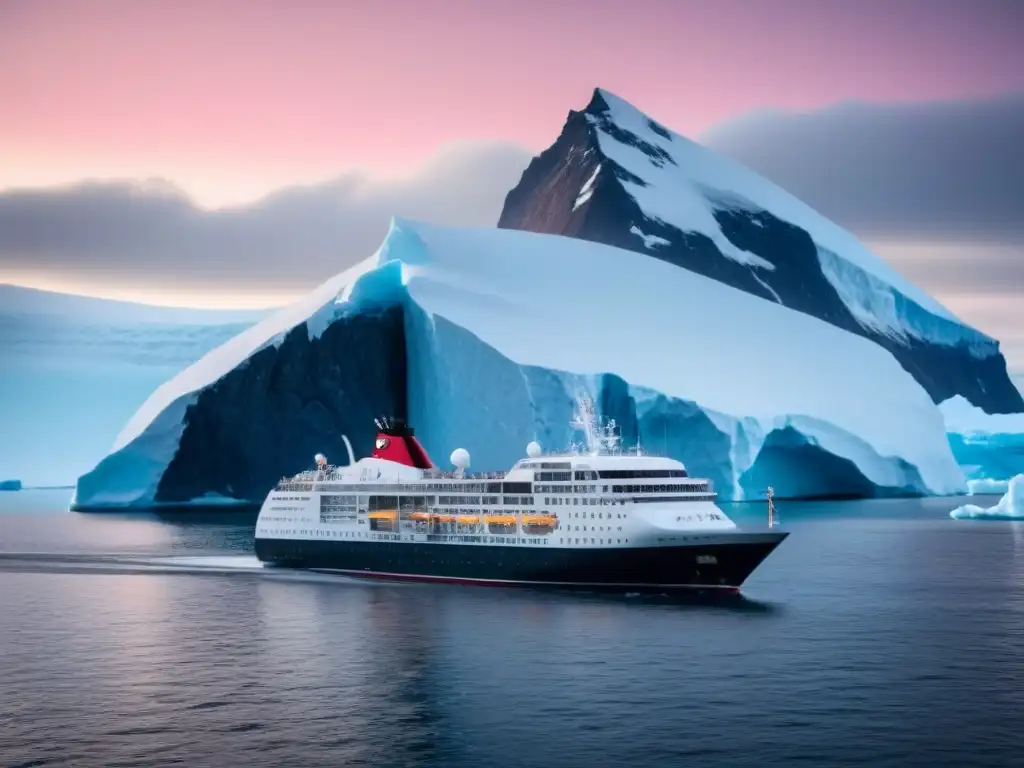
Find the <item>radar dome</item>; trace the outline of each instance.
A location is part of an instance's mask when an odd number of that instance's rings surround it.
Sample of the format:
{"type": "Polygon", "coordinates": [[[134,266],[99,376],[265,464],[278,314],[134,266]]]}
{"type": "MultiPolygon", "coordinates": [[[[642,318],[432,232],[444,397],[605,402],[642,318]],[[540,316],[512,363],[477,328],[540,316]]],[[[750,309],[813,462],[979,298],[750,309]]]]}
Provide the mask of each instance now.
{"type": "Polygon", "coordinates": [[[470,455],[468,451],[462,448],[457,448],[451,453],[450,460],[452,465],[459,469],[465,469],[469,467],[470,463],[470,455]]]}
{"type": "Polygon", "coordinates": [[[325,456],[321,453],[317,453],[314,457],[315,463],[319,465],[321,464],[325,464],[327,460],[325,456]]]}
{"type": "Polygon", "coordinates": [[[528,458],[534,459],[540,457],[542,453],[542,449],[539,443],[535,441],[531,441],[527,446],[526,450],[528,458]]]}

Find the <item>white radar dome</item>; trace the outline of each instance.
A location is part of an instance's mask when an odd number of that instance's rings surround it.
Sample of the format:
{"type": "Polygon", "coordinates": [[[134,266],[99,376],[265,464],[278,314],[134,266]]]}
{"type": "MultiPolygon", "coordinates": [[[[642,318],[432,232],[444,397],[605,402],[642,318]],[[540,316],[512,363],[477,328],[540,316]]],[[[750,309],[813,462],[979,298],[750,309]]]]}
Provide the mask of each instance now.
{"type": "Polygon", "coordinates": [[[314,457],[315,463],[319,465],[321,464],[325,464],[327,460],[325,456],[321,453],[317,453],[314,457]]]}
{"type": "Polygon", "coordinates": [[[532,441],[527,445],[526,450],[527,456],[532,459],[540,457],[542,453],[542,449],[540,444],[536,441],[532,441]]]}
{"type": "Polygon", "coordinates": [[[468,451],[462,448],[457,448],[451,453],[450,460],[452,465],[459,469],[465,469],[469,467],[470,463],[470,455],[468,451]]]}

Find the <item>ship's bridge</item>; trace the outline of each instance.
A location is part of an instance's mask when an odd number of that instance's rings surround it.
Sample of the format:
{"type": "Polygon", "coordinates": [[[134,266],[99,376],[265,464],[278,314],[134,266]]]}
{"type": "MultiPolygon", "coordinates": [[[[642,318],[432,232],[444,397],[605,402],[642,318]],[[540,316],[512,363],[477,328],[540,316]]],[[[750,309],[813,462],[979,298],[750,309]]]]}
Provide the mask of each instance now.
{"type": "Polygon", "coordinates": [[[563,456],[552,455],[539,458],[523,459],[517,462],[508,474],[508,480],[535,480],[543,482],[580,481],[607,479],[611,480],[669,478],[680,479],[689,477],[684,464],[677,460],[665,457],[634,455],[571,454],[563,456]]]}

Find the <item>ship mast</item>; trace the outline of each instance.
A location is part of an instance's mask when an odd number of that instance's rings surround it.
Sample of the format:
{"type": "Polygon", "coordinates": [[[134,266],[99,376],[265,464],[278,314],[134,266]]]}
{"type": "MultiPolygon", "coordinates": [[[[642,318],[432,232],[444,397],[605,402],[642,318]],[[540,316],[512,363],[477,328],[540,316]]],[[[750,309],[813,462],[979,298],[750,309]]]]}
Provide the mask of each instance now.
{"type": "Polygon", "coordinates": [[[600,455],[612,452],[617,448],[620,438],[616,432],[617,426],[614,419],[609,420],[604,426],[600,426],[593,400],[590,396],[584,393],[579,393],[576,399],[576,405],[577,409],[571,422],[571,426],[583,432],[586,451],[591,455],[600,455]]]}

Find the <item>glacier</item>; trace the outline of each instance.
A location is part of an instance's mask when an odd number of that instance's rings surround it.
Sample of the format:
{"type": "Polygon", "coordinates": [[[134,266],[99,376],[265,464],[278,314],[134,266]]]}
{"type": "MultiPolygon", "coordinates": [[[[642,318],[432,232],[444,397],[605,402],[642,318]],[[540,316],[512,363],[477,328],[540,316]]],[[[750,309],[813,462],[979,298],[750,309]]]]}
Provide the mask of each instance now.
{"type": "Polygon", "coordinates": [[[980,507],[976,505],[965,505],[958,507],[950,512],[950,516],[957,519],[1024,520],[1024,474],[1019,474],[1010,479],[1005,493],[997,504],[987,508],[980,507]]]}
{"type": "Polygon", "coordinates": [[[211,351],[158,388],[128,421],[109,455],[78,480],[74,508],[125,507],[192,502],[210,494],[259,502],[279,478],[307,467],[315,452],[345,456],[341,435],[348,434],[358,457],[372,450],[374,416],[389,414],[408,418],[427,451],[437,458],[466,447],[476,470],[505,470],[521,457],[528,441],[538,440],[550,451],[567,447],[572,400],[581,390],[592,395],[602,415],[618,420],[625,442],[684,460],[692,473],[711,478],[723,499],[761,499],[769,483],[781,498],[963,493],[966,481],[946,442],[943,418],[926,391],[882,347],[807,315],[657,259],[639,259],[629,251],[580,239],[505,229],[458,229],[396,219],[377,252],[211,351]]]}
{"type": "Polygon", "coordinates": [[[265,315],[266,311],[198,310],[151,306],[0,284],[0,424],[4,425],[0,448],[0,470],[30,486],[70,485],[106,454],[127,419],[161,383],[265,315]]]}
{"type": "Polygon", "coordinates": [[[677,134],[611,92],[598,87],[584,111],[571,111],[557,140],[530,163],[517,186],[508,193],[498,227],[562,235],[609,244],[670,263],[813,316],[871,340],[889,351],[938,403],[958,394],[991,413],[1024,412],[1024,399],[1011,382],[997,341],[963,322],[932,297],[899,274],[852,235],[776,185],[739,164],[677,134]]]}

